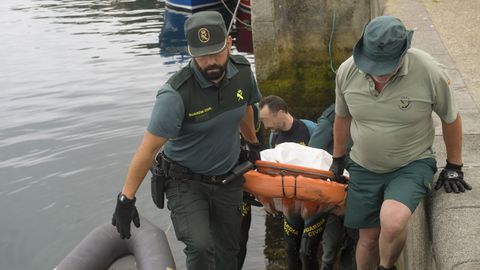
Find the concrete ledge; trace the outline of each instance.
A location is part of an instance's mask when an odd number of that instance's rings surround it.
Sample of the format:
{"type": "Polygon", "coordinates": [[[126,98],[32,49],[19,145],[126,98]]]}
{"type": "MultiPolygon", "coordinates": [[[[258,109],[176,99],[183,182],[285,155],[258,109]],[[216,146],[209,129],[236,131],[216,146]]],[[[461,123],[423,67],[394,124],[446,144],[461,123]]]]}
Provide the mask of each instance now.
{"type": "Polygon", "coordinates": [[[422,201],[411,218],[407,230],[407,237],[406,246],[397,263],[398,270],[413,269],[426,269],[435,270],[435,261],[434,259],[431,241],[431,236],[426,216],[426,205],[422,201]]]}
{"type": "Polygon", "coordinates": [[[448,194],[440,190],[433,193],[429,200],[430,212],[428,216],[432,235],[432,245],[435,256],[436,264],[440,270],[469,269],[480,269],[480,246],[477,242],[480,238],[480,191],[480,182],[479,167],[472,167],[464,169],[468,182],[473,186],[473,191],[467,192],[463,194],[448,194]]]}
{"type": "MultiPolygon", "coordinates": [[[[434,191],[421,203],[412,217],[407,229],[408,236],[405,248],[398,262],[399,269],[415,270],[419,269],[432,270],[472,270],[480,269],[480,246],[477,242],[480,238],[480,121],[479,106],[475,99],[478,92],[468,84],[469,80],[456,65],[449,52],[444,45],[444,37],[437,31],[437,27],[431,20],[430,16],[425,7],[426,3],[421,0],[388,0],[386,8],[386,14],[398,17],[404,21],[408,28],[415,29],[414,41],[412,46],[425,50],[449,68],[449,72],[453,80],[453,86],[458,107],[462,116],[463,124],[463,156],[465,179],[473,186],[473,190],[462,194],[446,194],[444,190],[434,191]]],[[[443,140],[440,120],[434,115],[435,132],[436,136],[433,147],[437,158],[438,166],[444,166],[446,157],[445,147],[443,140]]],[[[454,22],[450,20],[438,26],[443,28],[456,27],[454,22]]],[[[447,12],[438,8],[437,12],[447,12]]],[[[438,176],[438,172],[434,179],[434,184],[438,176]]],[[[472,16],[477,16],[472,9],[472,16]]],[[[458,42],[463,43],[462,39],[458,38],[458,42]]],[[[434,5],[430,1],[427,5],[434,5]]]]}

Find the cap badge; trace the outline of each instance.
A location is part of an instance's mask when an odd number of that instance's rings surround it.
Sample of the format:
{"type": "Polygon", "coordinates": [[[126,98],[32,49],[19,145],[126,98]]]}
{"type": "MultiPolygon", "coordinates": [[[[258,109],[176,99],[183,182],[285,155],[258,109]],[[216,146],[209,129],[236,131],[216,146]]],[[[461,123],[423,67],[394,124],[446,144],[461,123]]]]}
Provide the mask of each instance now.
{"type": "Polygon", "coordinates": [[[210,33],[208,29],[206,28],[200,28],[198,31],[198,35],[199,41],[203,43],[207,43],[210,39],[210,33]]]}

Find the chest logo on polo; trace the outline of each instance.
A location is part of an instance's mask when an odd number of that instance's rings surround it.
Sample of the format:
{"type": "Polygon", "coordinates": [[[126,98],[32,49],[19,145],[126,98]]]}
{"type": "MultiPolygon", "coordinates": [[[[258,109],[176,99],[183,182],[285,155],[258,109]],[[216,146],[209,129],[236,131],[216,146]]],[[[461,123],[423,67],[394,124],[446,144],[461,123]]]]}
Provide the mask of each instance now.
{"type": "Polygon", "coordinates": [[[409,97],[404,96],[400,98],[400,101],[398,106],[400,110],[404,111],[408,111],[412,106],[411,105],[411,101],[409,97]]]}
{"type": "Polygon", "coordinates": [[[236,93],[237,100],[239,101],[244,99],[243,94],[243,90],[239,89],[238,89],[236,93]]]}
{"type": "Polygon", "coordinates": [[[200,28],[198,31],[198,35],[199,41],[203,43],[207,43],[210,39],[210,33],[208,29],[204,28],[200,28]]]}

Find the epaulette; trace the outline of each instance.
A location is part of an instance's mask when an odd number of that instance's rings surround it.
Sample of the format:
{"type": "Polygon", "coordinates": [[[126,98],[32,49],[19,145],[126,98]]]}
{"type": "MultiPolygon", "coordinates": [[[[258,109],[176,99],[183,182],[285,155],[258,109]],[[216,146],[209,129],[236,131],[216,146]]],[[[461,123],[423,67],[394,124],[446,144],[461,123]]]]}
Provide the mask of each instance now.
{"type": "Polygon", "coordinates": [[[192,69],[191,70],[190,66],[186,66],[174,74],[167,82],[167,83],[171,85],[172,88],[176,90],[190,78],[193,74],[192,69]]]}
{"type": "Polygon", "coordinates": [[[230,60],[236,64],[250,65],[250,63],[244,56],[240,55],[230,55],[230,60]]]}
{"type": "Polygon", "coordinates": [[[323,111],[321,115],[317,118],[317,125],[323,119],[325,119],[331,123],[333,124],[334,123],[335,115],[335,104],[332,104],[323,111]]]}

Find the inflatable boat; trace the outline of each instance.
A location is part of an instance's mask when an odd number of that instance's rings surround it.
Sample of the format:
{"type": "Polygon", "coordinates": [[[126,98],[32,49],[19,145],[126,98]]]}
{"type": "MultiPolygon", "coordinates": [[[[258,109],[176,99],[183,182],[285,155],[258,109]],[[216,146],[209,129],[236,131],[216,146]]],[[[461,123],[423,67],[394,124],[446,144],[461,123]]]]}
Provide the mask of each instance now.
{"type": "Polygon", "coordinates": [[[176,269],[172,253],[169,246],[165,233],[159,228],[143,217],[140,217],[140,228],[132,226],[130,239],[121,239],[115,227],[109,222],[97,227],[86,236],[59,264],[54,270],[160,270],[172,270],[176,269]]]}

